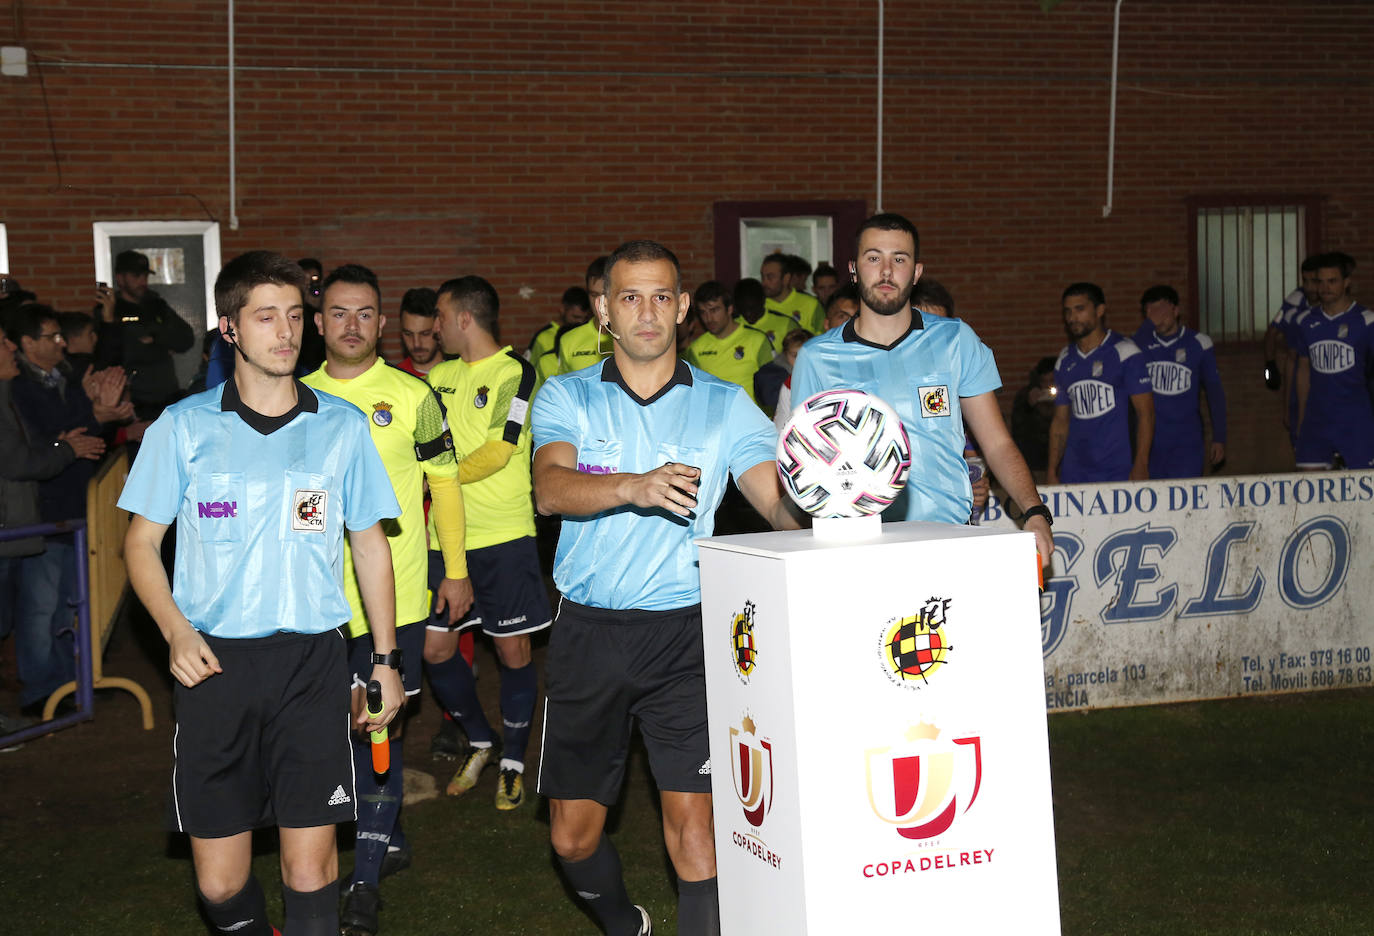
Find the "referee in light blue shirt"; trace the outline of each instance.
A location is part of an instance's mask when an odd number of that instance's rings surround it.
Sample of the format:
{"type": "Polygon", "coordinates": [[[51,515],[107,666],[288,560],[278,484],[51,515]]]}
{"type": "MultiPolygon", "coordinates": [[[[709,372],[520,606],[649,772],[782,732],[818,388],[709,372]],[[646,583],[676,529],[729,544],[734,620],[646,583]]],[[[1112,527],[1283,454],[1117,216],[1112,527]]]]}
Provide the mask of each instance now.
{"type": "Polygon", "coordinates": [[[1025,529],[1035,534],[1042,562],[1048,564],[1051,555],[1050,512],[1041,502],[1029,469],[1007,430],[993,393],[1002,384],[992,354],[965,322],[912,311],[910,294],[923,269],[919,259],[919,236],[913,224],[900,214],[882,213],[867,219],[859,228],[851,274],[858,284],[861,302],[858,315],[844,325],[802,346],[792,373],[792,402],[796,406],[818,392],[835,389],[858,389],[879,396],[900,413],[912,446],[912,467],[904,493],[883,518],[965,523],[972,509],[972,494],[965,457],[965,426],[972,430],[990,469],[1026,518],[1025,529]]]}
{"type": "Polygon", "coordinates": [[[363,415],[355,406],[291,379],[301,342],[303,270],[284,257],[260,250],[227,263],[214,286],[221,331],[242,358],[231,377],[217,387],[172,405],[149,428],[118,504],[134,514],[124,548],[131,583],[169,644],[176,716],[170,826],[190,835],[197,885],[207,916],[219,932],[270,936],[263,891],[251,874],[253,828],[279,826],[285,932],[307,936],[338,934],[338,897],[335,823],[356,818],[350,727],[349,676],[340,626],[352,616],[342,586],[343,536],[347,528],[376,650],[372,678],[382,683],[385,712],[375,719],[363,714],[358,727],[381,728],[404,704],[395,647],[392,565],[381,521],[401,512],[363,415]],[[160,543],[173,520],[179,525],[173,588],[160,560],[160,543]]]}
{"type": "Polygon", "coordinates": [[[614,338],[614,354],[599,366],[550,379],[533,403],[534,487],[539,512],[564,514],[553,576],[563,596],[546,663],[546,701],[538,790],[550,799],[551,838],[564,874],[610,936],[651,933],[649,914],[628,900],[616,851],[604,834],[606,814],[621,786],[632,724],[637,718],[660,793],[668,852],[679,877],[678,932],[691,936],[719,933],[696,538],[711,535],[713,518],[730,473],[747,499],[776,528],[797,528],[776,478],[774,427],[740,386],[722,381],[676,359],[675,327],[686,315],[691,297],[681,289],[679,262],[672,252],[652,241],[635,241],[619,247],[606,262],[606,295],[597,298],[596,321],[614,338]]]}

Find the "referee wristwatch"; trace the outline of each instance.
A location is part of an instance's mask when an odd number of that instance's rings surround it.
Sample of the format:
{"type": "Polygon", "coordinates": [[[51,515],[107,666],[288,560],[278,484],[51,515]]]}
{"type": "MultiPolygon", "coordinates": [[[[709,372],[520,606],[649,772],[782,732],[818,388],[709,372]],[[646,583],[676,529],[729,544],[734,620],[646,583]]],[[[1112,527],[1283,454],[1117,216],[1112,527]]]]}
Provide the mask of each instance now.
{"type": "Polygon", "coordinates": [[[384,665],[398,671],[402,665],[403,653],[398,647],[386,654],[382,654],[374,652],[371,655],[371,661],[373,665],[384,665]]]}
{"type": "MultiPolygon", "coordinates": [[[[1037,504],[1023,511],[1021,520],[1023,524],[1028,519],[1034,516],[1039,516],[1044,518],[1048,525],[1053,526],[1053,516],[1048,507],[1043,504],[1037,504]]],[[[375,653],[373,658],[376,659],[375,653]]]]}

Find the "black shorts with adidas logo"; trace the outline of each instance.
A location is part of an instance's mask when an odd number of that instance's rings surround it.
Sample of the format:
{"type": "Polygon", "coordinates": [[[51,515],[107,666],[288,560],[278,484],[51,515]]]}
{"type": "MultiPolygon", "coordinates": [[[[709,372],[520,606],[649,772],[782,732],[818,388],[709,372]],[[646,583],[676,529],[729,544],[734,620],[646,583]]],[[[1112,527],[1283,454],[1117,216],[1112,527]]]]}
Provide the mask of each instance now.
{"type": "Polygon", "coordinates": [[[351,821],[357,817],[350,733],[350,682],[344,638],[337,629],[319,634],[281,633],[263,638],[227,639],[202,635],[224,670],[190,689],[174,681],[175,728],[173,781],[169,807],[169,828],[202,838],[218,838],[268,826],[305,828],[351,821]]]}

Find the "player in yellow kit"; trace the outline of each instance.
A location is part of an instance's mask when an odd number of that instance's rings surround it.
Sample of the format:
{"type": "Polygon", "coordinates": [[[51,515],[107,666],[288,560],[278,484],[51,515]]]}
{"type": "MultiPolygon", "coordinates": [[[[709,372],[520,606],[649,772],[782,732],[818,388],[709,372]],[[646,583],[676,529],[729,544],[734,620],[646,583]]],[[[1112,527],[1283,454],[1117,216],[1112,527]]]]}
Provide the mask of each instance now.
{"type": "MultiPolygon", "coordinates": [[[[441,401],[426,382],[380,359],[375,348],[386,317],[380,313],[380,290],[375,275],[365,267],[348,264],[331,272],[323,281],[320,312],[315,313],[327,350],[324,366],[304,378],[304,384],[350,401],[368,417],[370,433],[402,510],[400,517],[382,523],[389,542],[394,575],[398,648],[403,683],[407,697],[419,692],[425,628],[430,611],[427,583],[428,562],[422,482],[428,478],[432,495],[432,513],[445,559],[446,577],[439,589],[439,600],[455,619],[469,609],[473,598],[464,560],[464,513],[456,460],[441,401]]],[[[390,853],[392,869],[409,863],[409,851],[399,833],[399,814],[403,792],[401,725],[398,719],[390,732],[391,768],[383,778],[373,774],[368,738],[354,735],[354,759],[359,801],[354,872],[341,917],[342,933],[375,935],[378,928],[378,885],[390,853]]],[[[360,710],[373,648],[360,598],[351,552],[345,543],[344,588],[351,608],[349,658],[353,678],[355,715],[360,710]]]]}
{"type": "Polygon", "coordinates": [[[426,668],[437,700],[462,724],[472,747],[447,787],[448,795],[460,795],[475,786],[483,768],[502,751],[495,803],[498,809],[513,810],[523,802],[524,760],[537,693],[537,678],[531,658],[530,633],[549,627],[552,615],[538,561],[531,494],[529,404],[535,384],[535,369],[516,352],[498,342],[499,298],[493,286],[481,277],[467,276],[444,283],[438,291],[437,328],[443,349],[460,357],[432,368],[428,380],[444,401],[460,463],[467,522],[467,554],[476,592],[473,613],[456,627],[480,626],[493,640],[501,671],[502,749],[481,709],[470,667],[456,653],[457,631],[430,624],[425,649],[426,668]]]}
{"type": "Polygon", "coordinates": [[[720,282],[709,281],[699,286],[694,295],[694,305],[706,331],[690,344],[684,357],[689,363],[719,378],[740,385],[755,402],[754,377],[760,367],[774,359],[773,346],[761,331],[733,318],[731,296],[720,282]]]}

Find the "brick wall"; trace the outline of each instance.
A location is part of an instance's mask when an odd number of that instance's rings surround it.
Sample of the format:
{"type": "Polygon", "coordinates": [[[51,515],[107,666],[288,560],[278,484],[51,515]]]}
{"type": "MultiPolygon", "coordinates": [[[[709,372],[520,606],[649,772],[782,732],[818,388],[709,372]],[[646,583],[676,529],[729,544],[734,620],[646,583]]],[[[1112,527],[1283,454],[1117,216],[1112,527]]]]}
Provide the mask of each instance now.
{"type": "MultiPolygon", "coordinates": [[[[548,315],[591,257],[634,235],[661,238],[682,256],[689,284],[712,275],[711,204],[717,200],[874,198],[876,4],[548,2],[469,0],[449,11],[430,1],[237,4],[238,230],[229,230],[226,3],[195,1],[0,0],[0,42],[26,46],[42,73],[0,80],[10,130],[0,151],[0,220],[8,225],[12,272],[59,308],[85,307],[92,278],[91,221],[218,218],[226,257],[259,246],[376,268],[392,309],[405,288],[472,271],[488,276],[502,293],[505,336],[519,345],[548,315]],[[44,84],[61,171],[60,183],[45,118],[44,84]]],[[[1187,294],[1187,196],[1219,192],[1309,192],[1325,196],[1323,242],[1374,265],[1374,164],[1364,144],[1374,113],[1367,63],[1374,51],[1374,5],[1356,0],[1129,0],[1123,6],[1114,209],[1104,220],[1112,0],[1067,0],[1049,16],[1032,0],[910,0],[887,4],[884,207],[909,214],[921,227],[926,270],[954,290],[960,309],[997,353],[1009,397],[1035,359],[1063,346],[1057,295],[1067,281],[1092,278],[1106,289],[1113,324],[1133,328],[1137,295],[1152,282],[1172,282],[1187,294]]],[[[1232,470],[1271,470],[1288,463],[1272,396],[1261,389],[1258,348],[1240,344],[1220,355],[1233,410],[1232,470]]]]}

